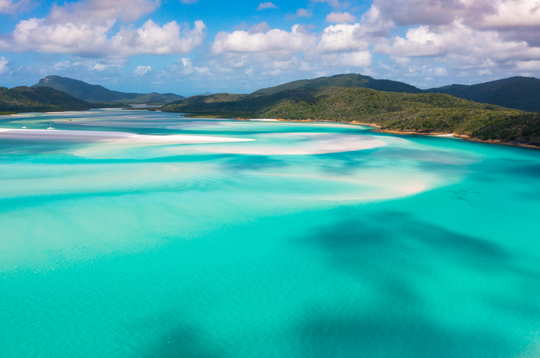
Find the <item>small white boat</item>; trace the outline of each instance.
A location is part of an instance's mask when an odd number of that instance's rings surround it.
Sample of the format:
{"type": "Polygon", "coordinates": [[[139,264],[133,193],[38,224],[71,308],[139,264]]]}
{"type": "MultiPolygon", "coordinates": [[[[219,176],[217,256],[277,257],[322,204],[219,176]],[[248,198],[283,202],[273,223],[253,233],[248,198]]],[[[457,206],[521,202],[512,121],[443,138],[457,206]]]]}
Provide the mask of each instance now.
{"type": "Polygon", "coordinates": [[[25,125],[23,125],[22,129],[27,129],[27,126],[25,125]]]}
{"type": "Polygon", "coordinates": [[[50,122],[50,126],[46,129],[50,130],[54,130],[55,129],[52,125],[52,122],[50,122]]]}

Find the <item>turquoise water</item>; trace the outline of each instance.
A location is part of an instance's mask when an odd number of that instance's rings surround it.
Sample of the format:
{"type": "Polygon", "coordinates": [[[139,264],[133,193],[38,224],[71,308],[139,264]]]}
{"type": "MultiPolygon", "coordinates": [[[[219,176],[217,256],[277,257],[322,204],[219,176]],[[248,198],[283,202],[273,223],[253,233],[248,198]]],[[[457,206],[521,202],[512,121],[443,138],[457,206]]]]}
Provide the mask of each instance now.
{"type": "Polygon", "coordinates": [[[145,135],[180,134],[255,139],[250,142],[170,145],[157,143],[79,142],[60,140],[0,139],[0,357],[453,357],[540,357],[540,151],[472,143],[449,138],[392,136],[374,133],[364,127],[333,124],[275,123],[183,118],[176,114],[110,110],[83,113],[43,114],[0,117],[0,128],[20,128],[24,122],[32,129],[46,129],[51,121],[56,129],[129,132],[145,135]]]}

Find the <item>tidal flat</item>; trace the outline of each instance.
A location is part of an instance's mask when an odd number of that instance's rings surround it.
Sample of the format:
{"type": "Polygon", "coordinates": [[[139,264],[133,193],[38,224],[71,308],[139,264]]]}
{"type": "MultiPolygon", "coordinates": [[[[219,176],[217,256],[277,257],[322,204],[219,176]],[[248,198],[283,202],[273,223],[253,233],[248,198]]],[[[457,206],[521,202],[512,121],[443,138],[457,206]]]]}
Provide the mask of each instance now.
{"type": "Polygon", "coordinates": [[[453,138],[397,135],[372,132],[369,127],[331,123],[245,122],[232,119],[186,118],[179,114],[144,111],[94,110],[86,112],[38,113],[0,117],[0,324],[0,357],[240,357],[527,358],[540,357],[540,151],[469,142],[453,138]],[[31,136],[20,134],[23,124],[33,131],[31,136]]]}

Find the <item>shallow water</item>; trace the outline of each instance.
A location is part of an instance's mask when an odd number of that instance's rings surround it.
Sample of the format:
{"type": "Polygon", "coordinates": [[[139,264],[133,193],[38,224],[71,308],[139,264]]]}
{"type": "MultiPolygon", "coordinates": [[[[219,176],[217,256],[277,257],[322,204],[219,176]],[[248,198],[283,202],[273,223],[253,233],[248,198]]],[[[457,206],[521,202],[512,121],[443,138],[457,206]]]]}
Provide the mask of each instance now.
{"type": "Polygon", "coordinates": [[[174,145],[137,143],[0,140],[0,324],[0,357],[451,357],[530,358],[540,356],[540,151],[473,143],[447,138],[394,136],[374,133],[360,126],[193,119],[157,112],[108,110],[83,113],[39,114],[0,117],[0,127],[46,129],[51,121],[56,129],[130,132],[145,135],[185,134],[255,139],[250,142],[174,145]]]}

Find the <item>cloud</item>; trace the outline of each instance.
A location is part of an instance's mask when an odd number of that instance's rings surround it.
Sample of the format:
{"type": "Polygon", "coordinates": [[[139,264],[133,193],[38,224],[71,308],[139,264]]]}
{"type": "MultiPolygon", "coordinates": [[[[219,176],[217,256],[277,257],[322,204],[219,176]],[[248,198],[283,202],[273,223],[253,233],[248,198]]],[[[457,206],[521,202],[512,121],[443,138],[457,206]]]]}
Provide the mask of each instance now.
{"type": "Polygon", "coordinates": [[[266,32],[272,29],[270,27],[267,23],[268,22],[263,22],[252,26],[251,27],[249,31],[251,33],[266,32]]]}
{"type": "Polygon", "coordinates": [[[258,32],[235,31],[231,33],[219,32],[216,37],[211,49],[213,54],[236,53],[236,54],[247,53],[265,53],[274,54],[291,55],[296,52],[305,50],[311,46],[314,46],[316,42],[315,36],[308,32],[300,25],[294,25],[290,32],[277,29],[273,29],[264,33],[258,32]]]}
{"type": "Polygon", "coordinates": [[[9,62],[10,61],[5,58],[6,57],[0,56],[0,74],[2,74],[6,73],[9,69],[7,65],[8,65],[9,62]]]}
{"type": "Polygon", "coordinates": [[[506,41],[495,31],[478,31],[457,21],[450,25],[442,27],[421,26],[407,30],[406,37],[395,36],[389,43],[383,43],[375,46],[376,52],[398,56],[415,57],[448,57],[452,59],[461,58],[469,62],[472,57],[476,63],[489,61],[502,63],[519,59],[540,59],[540,47],[529,47],[525,41],[506,41]]]}
{"type": "Polygon", "coordinates": [[[316,3],[325,3],[330,6],[337,9],[342,8],[344,8],[350,6],[350,4],[346,2],[344,2],[337,0],[310,0],[311,2],[316,3]]]}
{"type": "Polygon", "coordinates": [[[494,8],[496,11],[489,12],[484,15],[478,27],[489,29],[497,29],[501,31],[518,28],[533,28],[540,29],[540,2],[536,0],[504,1],[498,0],[500,1],[495,1],[496,4],[494,8]]]}
{"type": "Polygon", "coordinates": [[[375,0],[374,5],[380,12],[383,16],[392,21],[399,26],[428,25],[442,25],[452,23],[458,15],[464,13],[465,5],[459,0],[375,0]]]}
{"type": "MultiPolygon", "coordinates": [[[[121,71],[129,56],[141,54],[179,54],[183,58],[163,72],[152,70],[152,77],[167,79],[167,72],[183,81],[192,80],[207,84],[211,79],[223,78],[220,88],[227,89],[233,79],[239,83],[266,84],[264,80],[272,77],[272,81],[285,81],[296,78],[356,71],[415,84],[443,84],[461,77],[464,81],[487,80],[515,75],[540,76],[540,0],[372,0],[370,8],[361,15],[358,7],[352,7],[352,0],[311,0],[301,9],[287,15],[285,19],[301,21],[300,17],[320,20],[325,15],[327,24],[317,31],[315,27],[296,25],[288,29],[272,28],[264,21],[254,25],[243,23],[229,30],[218,32],[199,57],[186,55],[204,42],[207,26],[201,21],[189,25],[176,22],[158,23],[156,19],[149,20],[147,16],[168,0],[78,0],[57,2],[45,18],[26,18],[18,23],[12,33],[0,37],[0,51],[32,51],[73,55],[66,61],[50,56],[41,56],[46,63],[33,65],[38,71],[88,74],[92,76],[102,76],[121,71]]],[[[0,12],[14,11],[13,5],[32,1],[0,0],[0,12]]],[[[260,0],[256,10],[278,8],[274,3],[260,0]]],[[[7,66],[15,74],[14,63],[10,62],[2,67],[5,74],[7,66]]],[[[131,70],[127,72],[134,78],[141,76],[131,70]]]]}
{"type": "Polygon", "coordinates": [[[540,28],[540,2],[536,0],[375,0],[374,6],[378,8],[382,15],[392,21],[399,26],[430,25],[438,26],[451,24],[459,20],[468,26],[478,29],[496,29],[500,30],[525,27],[540,28]]]}
{"type": "MultiPolygon", "coordinates": [[[[423,75],[444,77],[452,74],[462,76],[494,76],[498,73],[503,76],[513,73],[540,71],[536,69],[535,62],[540,60],[540,36],[537,35],[540,30],[540,1],[535,0],[384,0],[375,0],[370,10],[362,16],[362,25],[355,35],[373,45],[373,52],[401,58],[421,58],[425,60],[435,60],[445,67],[434,66],[430,73],[423,72],[423,75]],[[401,26],[408,26],[404,35],[391,36],[390,31],[401,26]]],[[[420,71],[409,71],[409,75],[419,75],[420,71]]]]}
{"type": "Polygon", "coordinates": [[[114,21],[118,19],[124,22],[130,22],[134,21],[158,8],[160,4],[159,0],[86,0],[74,3],[69,3],[63,6],[59,6],[55,5],[45,21],[52,24],[63,24],[73,22],[81,22],[85,24],[93,24],[114,21]]]}
{"type": "Polygon", "coordinates": [[[238,76],[253,75],[257,69],[259,75],[276,77],[281,76],[295,76],[298,72],[335,73],[350,68],[362,68],[364,72],[373,62],[372,56],[368,49],[369,44],[361,38],[363,33],[361,24],[339,24],[329,26],[319,34],[310,32],[303,26],[296,24],[288,31],[277,29],[266,29],[267,23],[262,23],[265,28],[265,32],[247,31],[236,31],[229,33],[224,32],[218,33],[212,46],[212,53],[216,58],[215,63],[221,67],[213,72],[220,73],[226,73],[225,68],[238,76]]]}
{"type": "Polygon", "coordinates": [[[211,73],[209,68],[205,66],[203,67],[199,67],[193,66],[192,60],[189,58],[181,58],[176,64],[172,66],[171,71],[174,73],[182,73],[183,75],[187,75],[192,73],[203,74],[207,74],[211,73]]]}
{"type": "Polygon", "coordinates": [[[31,8],[31,4],[29,0],[21,0],[17,1],[9,0],[0,0],[0,13],[3,13],[12,14],[18,11],[20,11],[27,10],[30,6],[31,8]]]}
{"type": "Polygon", "coordinates": [[[347,12],[342,12],[344,13],[338,12],[339,13],[333,12],[328,15],[327,16],[325,21],[327,22],[334,23],[348,23],[353,22],[356,20],[356,16],[353,15],[347,12]]]}
{"type": "Polygon", "coordinates": [[[285,16],[285,20],[293,21],[300,17],[302,17],[311,18],[313,15],[312,10],[303,8],[299,8],[294,14],[289,14],[285,16]]]}
{"type": "Polygon", "coordinates": [[[101,63],[96,63],[92,68],[91,70],[94,71],[94,70],[100,72],[106,70],[109,66],[106,65],[101,63]]]}
{"type": "Polygon", "coordinates": [[[152,11],[159,5],[159,1],[141,0],[117,0],[113,2],[106,0],[89,0],[83,2],[66,5],[62,7],[55,6],[48,17],[40,19],[34,18],[18,22],[14,31],[0,46],[0,50],[9,51],[35,51],[47,53],[54,53],[71,54],[88,57],[99,57],[122,58],[139,54],[181,54],[189,52],[202,43],[205,35],[206,27],[202,21],[196,21],[194,27],[191,31],[186,24],[181,25],[174,21],[160,26],[150,20],[146,21],[140,28],[121,26],[119,31],[111,37],[107,36],[117,21],[129,22],[137,20],[143,15],[152,11]]]}
{"type": "Polygon", "coordinates": [[[436,67],[434,70],[434,74],[437,76],[441,77],[444,76],[448,76],[448,74],[447,70],[441,67],[436,67]]]}
{"type": "Polygon", "coordinates": [[[124,28],[119,33],[111,38],[109,52],[114,53],[117,48],[122,57],[140,54],[183,54],[189,52],[201,44],[205,35],[206,27],[204,23],[199,20],[195,22],[194,28],[190,30],[186,25],[182,27],[174,21],[167,23],[161,27],[153,22],[152,20],[148,20],[141,28],[133,30],[124,28]]]}
{"type": "Polygon", "coordinates": [[[324,60],[331,68],[332,66],[337,67],[368,67],[372,65],[372,54],[368,51],[361,51],[357,52],[346,53],[338,54],[334,54],[322,56],[324,60]]]}
{"type": "Polygon", "coordinates": [[[83,69],[90,72],[93,71],[101,72],[107,69],[112,68],[118,69],[122,67],[128,61],[121,59],[90,59],[81,58],[74,60],[68,60],[56,63],[52,66],[52,70],[56,72],[61,71],[66,71],[73,70],[79,72],[83,69]]]}
{"type": "Polygon", "coordinates": [[[243,30],[249,27],[249,25],[245,22],[241,22],[241,23],[233,27],[233,30],[243,30]]]}
{"type": "Polygon", "coordinates": [[[135,70],[134,71],[135,74],[141,76],[151,71],[152,70],[151,66],[137,66],[135,70]]]}
{"type": "Polygon", "coordinates": [[[331,52],[354,51],[352,50],[367,49],[368,44],[360,39],[361,29],[361,24],[339,24],[337,25],[332,25],[325,28],[321,35],[320,41],[317,47],[317,51],[324,53],[331,52]]]}
{"type": "Polygon", "coordinates": [[[257,6],[257,10],[272,9],[277,9],[278,7],[271,2],[266,2],[264,3],[260,3],[258,7],[257,6]]]}
{"type": "MultiPolygon", "coordinates": [[[[501,73],[527,73],[540,72],[540,39],[534,26],[540,26],[535,17],[540,11],[540,0],[397,0],[374,0],[372,6],[358,19],[348,12],[335,11],[328,15],[326,21],[335,23],[317,33],[309,31],[307,27],[296,25],[289,31],[271,28],[265,23],[255,25],[247,31],[219,32],[211,48],[215,63],[210,66],[214,73],[227,73],[228,77],[235,73],[240,77],[247,75],[246,70],[252,76],[294,76],[301,71],[316,74],[329,74],[360,68],[362,73],[384,73],[388,77],[404,80],[417,79],[423,83],[458,76],[470,78],[474,76],[496,76],[501,73]],[[387,55],[387,60],[382,59],[374,67],[372,54],[387,55]],[[515,18],[520,16],[524,18],[523,27],[518,27],[515,18]],[[406,25],[401,33],[396,31],[406,25]],[[538,10],[534,6],[534,1],[538,4],[538,10]],[[510,9],[512,3],[516,6],[510,9]]],[[[348,6],[345,2],[323,1],[334,7],[348,6]]]]}
{"type": "Polygon", "coordinates": [[[312,11],[307,9],[301,8],[297,10],[296,15],[298,17],[302,17],[311,18],[312,16],[312,11]]]}
{"type": "Polygon", "coordinates": [[[517,61],[516,65],[519,70],[526,71],[540,71],[540,60],[533,60],[531,61],[517,61]]]}

